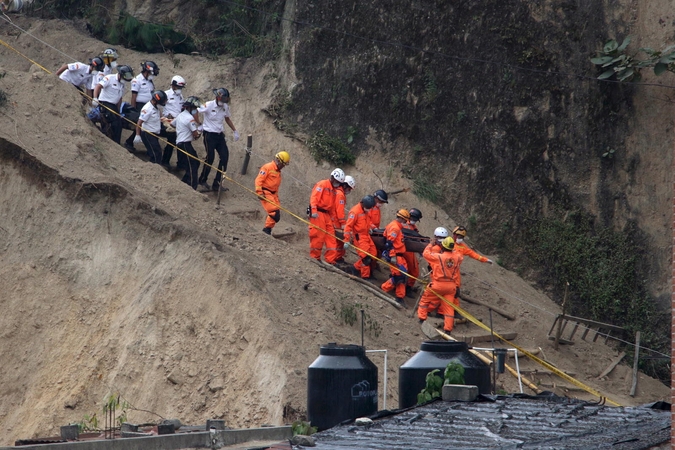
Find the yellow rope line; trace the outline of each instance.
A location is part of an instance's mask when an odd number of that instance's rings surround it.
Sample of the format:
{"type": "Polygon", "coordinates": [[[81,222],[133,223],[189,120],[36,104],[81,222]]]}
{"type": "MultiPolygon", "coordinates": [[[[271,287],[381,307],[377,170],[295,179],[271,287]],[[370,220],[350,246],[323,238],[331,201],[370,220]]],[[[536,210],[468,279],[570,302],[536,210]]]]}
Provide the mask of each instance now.
{"type": "Polygon", "coordinates": [[[29,61],[36,65],[47,73],[50,74],[53,73],[35,61],[31,59],[4,41],[0,39],[0,44],[12,50],[29,61]]]}

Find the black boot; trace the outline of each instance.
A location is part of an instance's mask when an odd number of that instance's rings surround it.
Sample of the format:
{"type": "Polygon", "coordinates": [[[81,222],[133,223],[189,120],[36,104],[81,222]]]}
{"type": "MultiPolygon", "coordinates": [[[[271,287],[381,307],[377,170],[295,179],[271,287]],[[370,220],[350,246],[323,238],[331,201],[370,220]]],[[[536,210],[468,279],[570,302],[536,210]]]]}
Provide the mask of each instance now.
{"type": "Polygon", "coordinates": [[[263,232],[269,235],[271,235],[271,233],[272,229],[268,227],[266,227],[262,229],[263,232]]]}

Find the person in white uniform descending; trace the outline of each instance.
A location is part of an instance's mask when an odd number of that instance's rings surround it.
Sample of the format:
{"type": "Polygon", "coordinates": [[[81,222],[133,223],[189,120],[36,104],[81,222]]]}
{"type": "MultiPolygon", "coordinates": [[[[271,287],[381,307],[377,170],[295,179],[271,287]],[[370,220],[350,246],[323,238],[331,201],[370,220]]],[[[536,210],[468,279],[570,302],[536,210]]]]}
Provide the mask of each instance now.
{"type": "Polygon", "coordinates": [[[180,151],[176,152],[185,160],[185,173],[181,180],[196,190],[198,183],[198,177],[197,177],[200,161],[192,143],[200,135],[198,127],[200,125],[197,120],[197,110],[202,104],[198,97],[190,96],[183,104],[181,113],[169,123],[176,129],[176,139],[178,148],[193,157],[188,157],[180,151]]]}
{"type": "MultiPolygon", "coordinates": [[[[185,101],[181,91],[186,85],[185,79],[179,75],[175,75],[171,81],[171,89],[165,91],[167,98],[167,102],[163,110],[163,116],[169,121],[177,117],[181,112],[185,101]]],[[[177,131],[167,131],[163,126],[164,135],[168,142],[163,151],[162,165],[170,170],[170,163],[173,153],[173,148],[176,144],[177,131]]],[[[184,169],[185,156],[182,152],[177,152],[177,169],[184,169]]]]}
{"type": "MultiPolygon", "coordinates": [[[[146,103],[150,101],[151,96],[155,90],[153,80],[159,73],[159,67],[152,61],[146,61],[141,64],[141,73],[134,78],[131,83],[131,90],[132,94],[130,103],[132,108],[140,111],[146,103]]],[[[125,147],[129,150],[133,150],[134,134],[132,132],[125,142],[125,147]]]]}
{"type": "Polygon", "coordinates": [[[165,92],[161,90],[155,90],[151,95],[150,101],[145,104],[141,110],[138,122],[137,121],[135,137],[132,143],[136,144],[141,142],[145,145],[150,162],[158,164],[161,164],[162,153],[158,138],[161,130],[161,112],[158,106],[165,106],[167,99],[165,92]]]}
{"type": "Polygon", "coordinates": [[[125,82],[131,81],[134,76],[131,67],[124,65],[118,67],[118,73],[105,76],[96,86],[94,90],[94,96],[92,103],[93,108],[99,105],[105,106],[101,109],[104,117],[111,128],[111,139],[120,145],[122,129],[121,118],[118,113],[122,98],[125,92],[126,87],[125,82]]]}
{"type": "Polygon", "coordinates": [[[239,134],[230,118],[230,111],[229,107],[230,95],[228,90],[224,88],[220,88],[213,91],[216,99],[208,102],[197,110],[203,114],[204,142],[207,154],[205,162],[199,180],[199,184],[208,186],[207,182],[210,171],[215,158],[215,153],[217,150],[219,157],[218,170],[210,190],[219,191],[222,175],[220,171],[226,172],[227,168],[229,156],[229,151],[225,141],[223,121],[225,121],[234,133],[234,140],[239,141],[239,134]]]}
{"type": "Polygon", "coordinates": [[[76,88],[82,92],[89,87],[92,77],[104,68],[104,63],[102,59],[98,57],[93,57],[88,65],[80,62],[76,62],[68,64],[64,64],[57,70],[56,75],[62,80],[73,84],[76,88]]]}

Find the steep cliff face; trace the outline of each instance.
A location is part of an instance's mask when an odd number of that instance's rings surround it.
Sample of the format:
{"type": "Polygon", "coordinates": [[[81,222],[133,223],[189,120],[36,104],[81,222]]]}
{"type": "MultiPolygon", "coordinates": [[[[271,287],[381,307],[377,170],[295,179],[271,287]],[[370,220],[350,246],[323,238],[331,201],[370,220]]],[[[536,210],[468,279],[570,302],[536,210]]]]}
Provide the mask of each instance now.
{"type": "Polygon", "coordinates": [[[472,226],[472,235],[482,246],[503,251],[513,268],[524,261],[506,256],[504,241],[511,241],[511,252],[526,244],[527,231],[545,217],[561,219],[574,210],[588,216],[595,230],[606,227],[635,236],[644,251],[641,270],[649,280],[649,291],[662,300],[668,296],[669,239],[667,234],[669,213],[671,144],[670,105],[663,100],[668,91],[662,88],[597,82],[595,69],[589,61],[601,43],[611,37],[635,34],[638,45],[660,48],[668,42],[668,12],[640,2],[496,1],[395,2],[385,8],[372,3],[328,1],[318,4],[298,2],[296,20],[322,27],[298,26],[295,66],[300,83],[293,100],[295,117],[311,130],[324,129],[338,136],[347,136],[349,126],[358,131],[357,142],[362,150],[375,141],[387,149],[391,163],[409,175],[412,180],[436,188],[440,205],[456,220],[472,226]]]}

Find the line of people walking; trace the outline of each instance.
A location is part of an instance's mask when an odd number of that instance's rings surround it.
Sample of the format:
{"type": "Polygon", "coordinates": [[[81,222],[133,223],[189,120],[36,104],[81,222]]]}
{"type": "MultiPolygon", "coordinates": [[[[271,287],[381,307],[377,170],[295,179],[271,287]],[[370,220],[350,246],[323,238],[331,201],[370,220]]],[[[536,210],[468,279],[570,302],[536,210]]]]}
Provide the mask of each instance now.
{"type": "Polygon", "coordinates": [[[221,190],[222,173],[228,169],[229,152],[224,131],[225,124],[232,130],[234,142],[239,141],[240,135],[231,119],[229,90],[221,87],[213,90],[214,99],[204,103],[196,96],[184,97],[183,91],[188,84],[181,75],[173,75],[168,91],[155,88],[155,79],[160,73],[160,67],[153,61],[141,61],[139,74],[135,76],[131,65],[117,65],[118,52],[110,47],[89,60],[89,64],[78,62],[63,65],[55,72],[59,78],[73,85],[91,100],[91,109],[87,115],[94,123],[100,123],[102,131],[121,146],[122,129],[126,128],[133,130],[124,143],[124,148],[135,154],[135,146],[143,144],[150,162],[162,165],[170,171],[174,145],[185,152],[177,152],[175,171],[186,171],[181,180],[196,190],[200,184],[203,192],[221,190]],[[192,144],[203,135],[206,155],[201,173],[198,177],[200,161],[192,144]],[[217,152],[219,159],[216,173],[210,185],[207,181],[217,152]],[[123,101],[130,83],[131,98],[128,103],[123,101]],[[162,150],[158,137],[162,137],[168,142],[162,150]]]}

